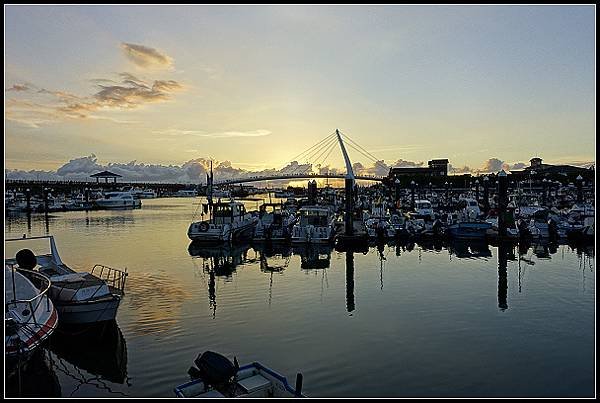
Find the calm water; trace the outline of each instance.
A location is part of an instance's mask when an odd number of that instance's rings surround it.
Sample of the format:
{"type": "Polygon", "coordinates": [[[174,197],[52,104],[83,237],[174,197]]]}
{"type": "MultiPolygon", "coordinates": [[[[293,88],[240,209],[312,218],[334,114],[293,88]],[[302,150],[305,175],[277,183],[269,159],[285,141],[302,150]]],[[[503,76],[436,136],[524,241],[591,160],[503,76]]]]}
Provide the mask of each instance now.
{"type": "Polygon", "coordinates": [[[53,213],[46,224],[43,216],[6,218],[5,236],[54,234],[63,261],[77,270],[86,270],[99,263],[118,268],[128,267],[129,277],[116,325],[90,329],[58,329],[47,348],[37,356],[23,380],[24,393],[60,394],[64,396],[173,396],[172,388],[188,379],[186,372],[197,354],[210,349],[245,362],[260,361],[294,380],[297,371],[304,373],[304,393],[314,396],[594,396],[595,374],[595,272],[594,249],[546,245],[516,248],[473,244],[388,246],[370,248],[367,253],[345,253],[325,248],[263,250],[243,244],[230,250],[191,247],[186,232],[199,199],[145,199],[140,210],[53,213]]]}

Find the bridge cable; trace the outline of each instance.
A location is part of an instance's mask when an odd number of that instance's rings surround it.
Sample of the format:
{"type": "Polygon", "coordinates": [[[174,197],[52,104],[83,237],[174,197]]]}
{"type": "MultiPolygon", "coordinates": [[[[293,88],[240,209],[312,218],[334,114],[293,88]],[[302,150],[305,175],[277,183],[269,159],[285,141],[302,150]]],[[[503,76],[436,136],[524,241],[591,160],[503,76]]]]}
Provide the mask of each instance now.
{"type": "Polygon", "coordinates": [[[312,146],[302,152],[296,156],[291,159],[290,162],[291,162],[298,159],[299,158],[303,155],[307,153],[314,148],[318,146],[329,139],[332,135],[333,137],[335,133],[332,133],[321,140],[312,146]]]}
{"type": "Polygon", "coordinates": [[[319,163],[315,165],[318,165],[320,167],[324,162],[326,158],[325,156],[325,159],[321,159],[321,157],[327,153],[327,157],[328,156],[336,145],[337,140],[336,138],[336,142],[330,143],[330,145],[326,148],[324,149],[322,153],[315,157],[315,162],[317,162],[319,163]]]}
{"type": "Polygon", "coordinates": [[[373,162],[377,162],[379,160],[374,159],[367,154],[366,154],[359,149],[354,146],[350,143],[348,143],[348,147],[349,146],[358,152],[362,155],[364,156],[369,160],[373,162]]]}
{"type": "Polygon", "coordinates": [[[379,159],[365,149],[356,142],[346,134],[344,133],[342,133],[344,138],[345,138],[362,150],[367,154],[371,156],[374,160],[379,161],[379,159]]]}
{"type": "MultiPolygon", "coordinates": [[[[313,165],[310,160],[321,153],[323,149],[328,149],[331,145],[335,143],[336,140],[335,137],[331,137],[329,140],[322,144],[316,149],[312,151],[307,155],[305,156],[307,164],[309,164],[309,165],[312,170],[312,165],[313,165]]],[[[294,174],[305,164],[301,164],[299,163],[297,167],[291,172],[290,171],[290,175],[294,174]]],[[[307,173],[306,169],[303,173],[307,173]]]]}

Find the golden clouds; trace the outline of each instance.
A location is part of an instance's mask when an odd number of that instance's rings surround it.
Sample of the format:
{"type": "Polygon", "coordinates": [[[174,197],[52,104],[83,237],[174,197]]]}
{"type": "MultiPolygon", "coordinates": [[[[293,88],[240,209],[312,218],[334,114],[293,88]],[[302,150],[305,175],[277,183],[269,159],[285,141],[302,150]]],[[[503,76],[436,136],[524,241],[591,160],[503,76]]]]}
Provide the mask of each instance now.
{"type": "Polygon", "coordinates": [[[163,69],[170,68],[173,63],[173,59],[153,48],[141,45],[123,42],[121,48],[128,59],[139,67],[146,68],[156,68],[163,69]]]}

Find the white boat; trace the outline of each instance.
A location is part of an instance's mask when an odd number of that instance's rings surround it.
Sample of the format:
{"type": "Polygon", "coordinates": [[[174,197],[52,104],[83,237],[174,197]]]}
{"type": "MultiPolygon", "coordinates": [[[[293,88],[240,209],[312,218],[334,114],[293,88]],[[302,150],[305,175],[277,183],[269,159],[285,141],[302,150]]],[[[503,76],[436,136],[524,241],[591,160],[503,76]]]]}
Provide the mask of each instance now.
{"type": "Polygon", "coordinates": [[[19,269],[13,264],[5,264],[5,357],[8,371],[12,372],[17,366],[26,362],[31,355],[54,331],[58,324],[58,314],[48,295],[48,291],[50,287],[50,279],[39,273],[19,269]]]}
{"type": "Polygon", "coordinates": [[[239,367],[235,358],[233,364],[224,356],[207,350],[195,360],[196,367],[191,367],[188,372],[192,380],[176,387],[173,391],[177,397],[188,398],[264,398],[307,397],[301,393],[303,376],[297,373],[295,389],[291,387],[284,376],[257,362],[252,363],[239,367]]]}
{"type": "Polygon", "coordinates": [[[335,215],[331,208],[322,206],[304,206],[299,211],[299,221],[292,227],[292,243],[328,243],[332,241],[335,235],[335,215]]]}
{"type": "Polygon", "coordinates": [[[222,198],[230,198],[231,196],[231,195],[230,191],[226,190],[217,189],[213,189],[212,192],[212,197],[217,199],[222,198]]]}
{"type": "Polygon", "coordinates": [[[413,211],[409,212],[410,218],[432,220],[435,218],[434,212],[430,200],[415,200],[415,205],[413,211]]]}
{"type": "Polygon", "coordinates": [[[292,231],[292,228],[296,221],[296,217],[284,208],[281,203],[265,203],[260,208],[258,222],[254,230],[253,240],[258,241],[286,241],[290,239],[292,231]]]}
{"type": "Polygon", "coordinates": [[[192,241],[227,242],[247,236],[251,237],[254,228],[258,220],[254,215],[246,211],[245,207],[242,203],[231,200],[230,201],[213,203],[212,206],[205,204],[203,206],[205,210],[213,210],[208,220],[193,222],[189,227],[188,232],[188,236],[192,241]]]}
{"type": "Polygon", "coordinates": [[[127,276],[127,272],[100,265],[95,265],[90,272],[76,272],[63,263],[58,253],[53,236],[41,236],[37,237],[10,239],[5,240],[6,249],[18,250],[13,257],[5,259],[5,264],[16,265],[20,268],[42,274],[50,279],[51,283],[49,295],[57,311],[62,323],[78,324],[99,322],[115,319],[120,302],[124,294],[125,281],[127,276]],[[37,250],[35,253],[27,247],[37,250]]]}
{"type": "Polygon", "coordinates": [[[386,203],[383,201],[374,201],[371,205],[370,212],[365,212],[363,215],[363,221],[369,237],[373,239],[376,238],[394,238],[396,235],[396,229],[391,223],[391,215],[387,212],[386,203]]]}
{"type": "Polygon", "coordinates": [[[95,201],[96,205],[101,208],[110,209],[134,208],[141,207],[141,201],[135,197],[131,192],[109,192],[104,195],[104,198],[100,198],[95,201]]]}
{"type": "Polygon", "coordinates": [[[172,195],[175,197],[196,197],[198,194],[197,190],[192,190],[183,189],[179,190],[172,195]]]}

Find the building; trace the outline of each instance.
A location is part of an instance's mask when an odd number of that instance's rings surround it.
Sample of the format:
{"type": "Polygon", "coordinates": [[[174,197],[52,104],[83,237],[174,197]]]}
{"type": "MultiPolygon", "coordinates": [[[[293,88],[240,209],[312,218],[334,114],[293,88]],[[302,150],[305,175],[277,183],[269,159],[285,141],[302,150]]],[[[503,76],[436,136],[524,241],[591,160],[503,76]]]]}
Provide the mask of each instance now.
{"type": "Polygon", "coordinates": [[[428,167],[391,167],[385,182],[392,185],[397,179],[404,185],[413,180],[416,182],[422,182],[424,181],[436,183],[447,177],[449,159],[435,159],[428,161],[428,167]]]}
{"type": "Polygon", "coordinates": [[[107,183],[108,183],[110,178],[111,180],[112,178],[112,183],[117,183],[117,178],[119,178],[123,176],[107,171],[103,171],[89,176],[96,179],[96,183],[100,183],[100,179],[104,179],[106,184],[107,183]]]}
{"type": "Polygon", "coordinates": [[[533,177],[541,179],[545,178],[552,179],[562,179],[567,178],[572,182],[579,174],[586,180],[594,180],[594,167],[586,168],[578,167],[570,165],[560,165],[544,164],[541,157],[535,157],[530,159],[530,166],[518,171],[510,171],[514,179],[527,178],[533,177]]]}

